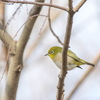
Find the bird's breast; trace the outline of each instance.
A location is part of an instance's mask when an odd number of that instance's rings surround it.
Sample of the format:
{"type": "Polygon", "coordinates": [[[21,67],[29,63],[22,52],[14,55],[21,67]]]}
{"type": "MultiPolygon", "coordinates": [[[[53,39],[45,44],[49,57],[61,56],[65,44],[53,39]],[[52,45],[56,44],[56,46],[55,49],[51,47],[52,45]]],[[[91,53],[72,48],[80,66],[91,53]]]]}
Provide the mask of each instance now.
{"type": "MultiPolygon", "coordinates": [[[[53,61],[54,61],[54,62],[57,66],[57,67],[61,69],[62,65],[62,54],[60,53],[58,53],[55,57],[53,61]]],[[[68,56],[68,62],[67,66],[68,70],[72,70],[73,69],[77,66],[74,62],[74,59],[68,56]]]]}

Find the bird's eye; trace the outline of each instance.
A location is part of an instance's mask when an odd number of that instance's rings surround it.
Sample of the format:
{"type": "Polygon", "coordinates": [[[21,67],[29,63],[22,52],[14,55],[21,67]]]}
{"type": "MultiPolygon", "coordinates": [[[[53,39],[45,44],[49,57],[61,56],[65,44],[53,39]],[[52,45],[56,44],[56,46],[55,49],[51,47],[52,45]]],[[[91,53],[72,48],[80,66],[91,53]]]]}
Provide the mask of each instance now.
{"type": "Polygon", "coordinates": [[[54,52],[53,49],[50,53],[51,54],[55,53],[54,52]]]}

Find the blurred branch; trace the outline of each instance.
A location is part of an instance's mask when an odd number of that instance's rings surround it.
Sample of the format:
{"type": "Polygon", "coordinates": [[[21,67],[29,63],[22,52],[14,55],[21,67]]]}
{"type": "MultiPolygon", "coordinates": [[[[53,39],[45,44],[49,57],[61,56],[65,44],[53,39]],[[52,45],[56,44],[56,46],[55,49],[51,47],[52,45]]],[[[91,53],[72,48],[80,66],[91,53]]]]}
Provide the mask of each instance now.
{"type": "MultiPolygon", "coordinates": [[[[88,76],[94,69],[94,68],[90,66],[89,68],[79,81],[76,85],[72,91],[68,96],[66,99],[66,100],[70,100],[71,98],[80,86],[82,83],[88,76]]],[[[100,53],[98,54],[97,55],[94,59],[93,64],[95,64],[96,65],[100,59],[100,53]]]]}
{"type": "MultiPolygon", "coordinates": [[[[9,66],[9,55],[8,51],[10,50],[6,50],[6,66],[2,75],[1,79],[1,81],[5,72],[8,72],[9,66]]],[[[16,10],[8,20],[4,27],[5,27],[6,30],[7,27],[10,23],[14,17],[15,15],[18,11],[22,5],[21,3],[18,8],[16,10]]],[[[14,37],[13,38],[14,40],[14,37]]]]}
{"type": "Polygon", "coordinates": [[[4,18],[5,8],[5,4],[0,4],[0,20],[4,25],[4,18]]]}
{"type": "Polygon", "coordinates": [[[57,100],[63,100],[64,96],[64,81],[67,71],[67,52],[69,44],[71,34],[72,26],[74,12],[73,11],[72,0],[68,0],[69,11],[68,14],[68,22],[67,23],[65,35],[63,48],[62,55],[62,66],[61,71],[59,77],[58,85],[57,88],[58,86],[57,96],[57,100]]]}
{"type": "Polygon", "coordinates": [[[15,15],[18,11],[22,5],[21,3],[18,8],[16,10],[8,20],[5,26],[5,30],[6,29],[8,25],[9,25],[11,21],[14,17],[15,15]]]}
{"type": "MultiPolygon", "coordinates": [[[[50,8],[52,7],[49,7],[48,12],[48,17],[49,27],[52,33],[57,39],[60,44],[63,45],[63,44],[59,38],[54,32],[51,25],[50,12],[50,8]]],[[[52,0],[50,0],[50,5],[52,2],[52,0]]]]}
{"type": "Polygon", "coordinates": [[[44,17],[48,17],[45,15],[35,14],[37,15],[34,15],[30,17],[28,18],[30,19],[26,19],[28,20],[23,23],[23,24],[18,30],[14,36],[13,39],[17,36],[18,33],[25,24],[34,17],[43,16],[44,17]]]}
{"type": "Polygon", "coordinates": [[[41,35],[42,30],[46,22],[48,15],[43,22],[43,23],[40,29],[39,35],[41,35]]]}
{"type": "Polygon", "coordinates": [[[87,0],[81,0],[79,4],[72,10],[75,12],[77,12],[87,0]]]}
{"type": "Polygon", "coordinates": [[[9,48],[11,44],[12,40],[13,41],[12,37],[8,34],[4,28],[5,27],[1,24],[3,23],[0,23],[0,38],[7,48],[9,48]]]}
{"type": "MultiPolygon", "coordinates": [[[[6,71],[7,72],[8,72],[9,66],[9,56],[8,49],[7,48],[3,48],[3,49],[5,52],[5,57],[6,55],[5,60],[5,64],[6,62],[4,70],[0,78],[0,82],[1,82],[6,71]]],[[[5,46],[4,45],[4,47],[5,47],[5,46]]]]}
{"type": "Polygon", "coordinates": [[[19,1],[9,0],[5,0],[1,2],[8,2],[9,4],[9,2],[13,3],[17,3],[28,4],[32,4],[42,6],[48,6],[60,9],[68,12],[68,9],[67,8],[56,5],[52,4],[44,3],[35,2],[23,1],[19,1]]]}
{"type": "MultiPolygon", "coordinates": [[[[5,89],[6,87],[3,100],[15,100],[16,96],[16,94],[18,86],[19,79],[21,70],[22,70],[23,66],[23,55],[25,47],[27,43],[33,27],[37,18],[38,17],[33,17],[30,21],[29,19],[25,26],[23,30],[20,38],[18,42],[16,43],[17,42],[13,42],[12,47],[13,48],[10,52],[11,57],[10,60],[10,65],[8,73],[7,81],[6,85],[5,89]]],[[[36,14],[39,14],[41,10],[42,6],[39,6],[35,5],[31,10],[29,16],[30,17],[36,14]]],[[[36,0],[36,2],[44,2],[44,0],[36,0]]]]}
{"type": "MultiPolygon", "coordinates": [[[[2,56],[0,56],[0,58],[6,62],[6,67],[4,69],[2,76],[0,78],[0,83],[2,79],[6,70],[7,69],[9,64],[8,63],[8,51],[5,45],[2,43],[2,55],[5,55],[3,56],[5,58],[2,58],[2,56]]],[[[2,28],[5,22],[5,4],[0,4],[0,20],[2,24],[2,26],[1,24],[2,28]]]]}

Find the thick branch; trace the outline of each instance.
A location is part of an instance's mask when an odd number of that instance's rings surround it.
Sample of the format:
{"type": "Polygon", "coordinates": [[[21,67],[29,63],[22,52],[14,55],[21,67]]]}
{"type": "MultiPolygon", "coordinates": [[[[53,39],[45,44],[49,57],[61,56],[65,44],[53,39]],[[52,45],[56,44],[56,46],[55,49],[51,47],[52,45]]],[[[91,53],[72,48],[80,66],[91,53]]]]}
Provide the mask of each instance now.
{"type": "MultiPolygon", "coordinates": [[[[29,20],[28,21],[25,26],[20,39],[19,38],[18,47],[19,47],[22,52],[24,47],[25,48],[26,43],[29,38],[31,32],[35,22],[37,18],[37,16],[29,20]]],[[[31,9],[30,13],[29,18],[32,16],[39,14],[40,10],[41,12],[41,7],[43,6],[38,6],[36,5],[31,9]]],[[[39,2],[44,2],[44,0],[36,0],[39,2]]]]}
{"type": "MultiPolygon", "coordinates": [[[[75,91],[77,91],[77,90],[80,86],[82,83],[87,77],[94,69],[94,68],[90,66],[90,67],[86,72],[81,78],[74,88],[73,89],[72,91],[66,99],[66,100],[70,100],[73,95],[74,95],[75,91]]],[[[93,63],[94,64],[96,65],[100,59],[100,53],[98,54],[97,55],[94,60],[93,63]]]]}
{"type": "MultiPolygon", "coordinates": [[[[13,49],[14,51],[13,52],[11,51],[10,55],[11,55],[10,63],[10,67],[8,73],[7,81],[6,86],[4,97],[4,99],[2,100],[15,100],[16,96],[17,89],[19,80],[20,74],[21,71],[23,66],[22,62],[23,58],[23,54],[24,50],[29,38],[31,32],[37,18],[38,17],[33,17],[30,21],[29,19],[25,26],[23,30],[22,34],[17,44],[16,43],[16,42],[12,45],[14,49],[13,49]]],[[[31,9],[29,17],[35,15],[35,14],[39,14],[41,10],[42,6],[38,6],[36,5],[31,9]]],[[[44,0],[36,0],[36,2],[44,2],[44,0]]]]}
{"type": "Polygon", "coordinates": [[[7,48],[9,48],[12,41],[13,41],[12,37],[8,34],[4,28],[4,27],[0,22],[0,38],[7,48]]]}
{"type": "Polygon", "coordinates": [[[19,1],[15,0],[17,1],[11,0],[5,0],[2,2],[8,2],[9,4],[9,2],[13,3],[17,3],[28,4],[32,4],[42,6],[48,6],[60,9],[68,12],[69,10],[67,8],[56,5],[52,4],[44,3],[39,3],[39,0],[38,2],[34,2],[24,1],[19,1]]]}
{"type": "Polygon", "coordinates": [[[59,78],[58,87],[57,96],[57,100],[64,100],[61,98],[65,98],[63,96],[65,95],[63,94],[64,90],[63,87],[64,89],[64,81],[67,71],[67,52],[69,44],[71,33],[72,28],[73,16],[74,14],[72,4],[72,0],[69,0],[69,7],[68,20],[66,30],[65,36],[63,49],[62,56],[62,65],[61,72],[59,78]]]}

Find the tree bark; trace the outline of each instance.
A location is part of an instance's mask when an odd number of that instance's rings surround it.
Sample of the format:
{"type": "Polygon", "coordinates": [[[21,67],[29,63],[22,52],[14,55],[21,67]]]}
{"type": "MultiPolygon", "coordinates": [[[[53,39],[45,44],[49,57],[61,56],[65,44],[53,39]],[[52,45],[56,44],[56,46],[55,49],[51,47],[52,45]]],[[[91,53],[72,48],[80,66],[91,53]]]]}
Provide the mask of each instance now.
{"type": "MultiPolygon", "coordinates": [[[[16,98],[16,94],[18,86],[19,79],[21,70],[22,70],[23,66],[23,55],[25,47],[27,43],[32,30],[34,25],[37,18],[38,17],[32,17],[32,16],[40,13],[42,6],[39,6],[35,5],[31,10],[29,15],[28,20],[24,28],[20,38],[18,42],[14,41],[10,41],[10,38],[8,34],[7,33],[6,38],[8,38],[7,40],[1,37],[3,36],[0,36],[0,38],[3,40],[4,39],[3,43],[4,41],[5,45],[7,41],[8,42],[7,45],[8,49],[9,47],[10,57],[10,63],[7,79],[7,81],[4,94],[3,100],[15,100],[16,98]]],[[[36,0],[36,2],[44,2],[44,0],[36,0]]],[[[3,35],[5,35],[4,33],[3,35]]]]}

